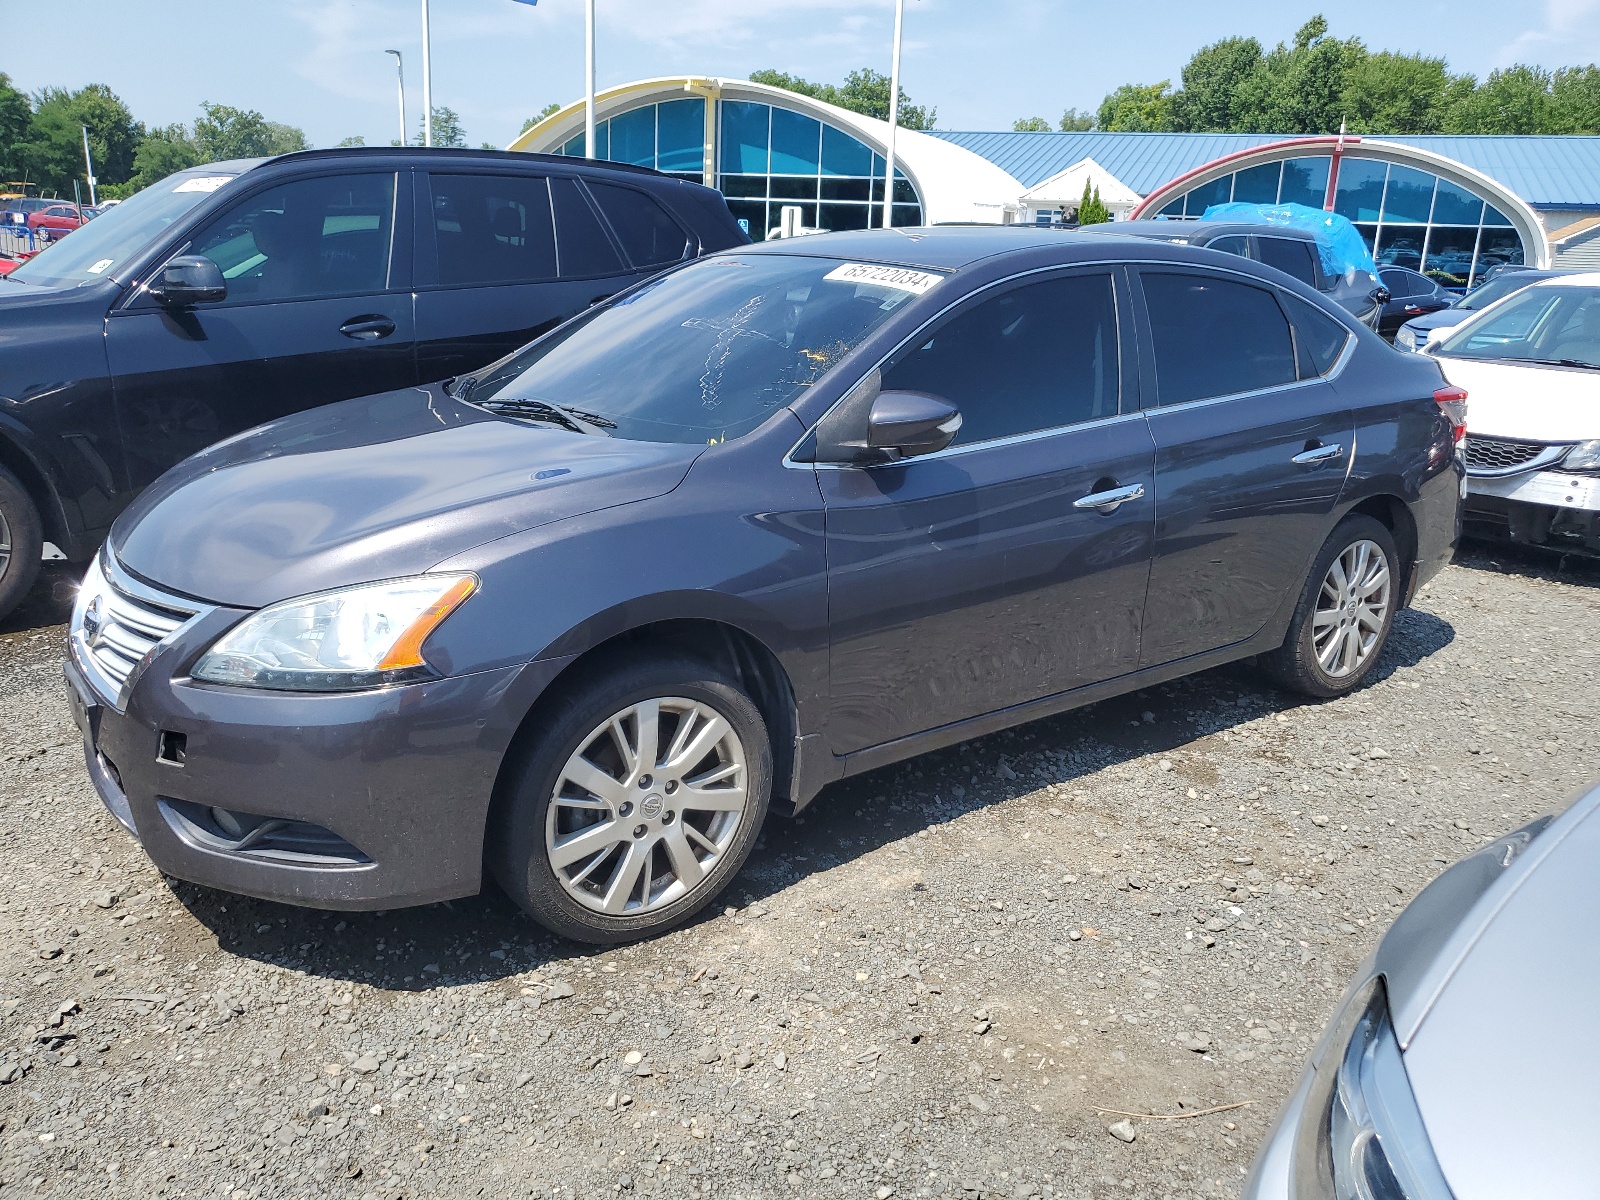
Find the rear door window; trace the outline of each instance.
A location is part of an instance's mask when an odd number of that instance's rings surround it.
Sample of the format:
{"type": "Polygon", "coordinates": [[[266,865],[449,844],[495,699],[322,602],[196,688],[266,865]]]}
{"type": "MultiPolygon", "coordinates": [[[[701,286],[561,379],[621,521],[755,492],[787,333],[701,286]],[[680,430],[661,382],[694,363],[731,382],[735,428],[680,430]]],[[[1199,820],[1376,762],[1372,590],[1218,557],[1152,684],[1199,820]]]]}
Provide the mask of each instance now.
{"type": "Polygon", "coordinates": [[[1258,236],[1256,240],[1259,258],[1262,263],[1282,271],[1314,288],[1317,284],[1317,273],[1310,243],[1288,238],[1268,236],[1258,236]]]}
{"type": "Polygon", "coordinates": [[[592,181],[588,186],[633,265],[638,268],[662,266],[684,259],[690,250],[689,240],[684,231],[653,198],[635,189],[592,181]]]}
{"type": "Polygon", "coordinates": [[[1398,298],[1416,295],[1430,289],[1422,277],[1402,268],[1385,267],[1379,270],[1380,280],[1389,291],[1392,298],[1398,298]]]}
{"type": "Polygon", "coordinates": [[[625,273],[626,269],[590,201],[576,180],[569,178],[552,178],[550,183],[557,233],[559,274],[561,278],[587,278],[625,273]]]}
{"type": "Polygon", "coordinates": [[[1238,394],[1293,383],[1298,379],[1289,323],[1273,294],[1263,288],[1228,279],[1194,273],[1140,272],[1154,345],[1159,403],[1169,405],[1238,394]]]}
{"type": "Polygon", "coordinates": [[[437,262],[436,282],[447,287],[547,281],[557,278],[555,237],[547,179],[538,176],[459,175],[430,175],[437,262]]]}

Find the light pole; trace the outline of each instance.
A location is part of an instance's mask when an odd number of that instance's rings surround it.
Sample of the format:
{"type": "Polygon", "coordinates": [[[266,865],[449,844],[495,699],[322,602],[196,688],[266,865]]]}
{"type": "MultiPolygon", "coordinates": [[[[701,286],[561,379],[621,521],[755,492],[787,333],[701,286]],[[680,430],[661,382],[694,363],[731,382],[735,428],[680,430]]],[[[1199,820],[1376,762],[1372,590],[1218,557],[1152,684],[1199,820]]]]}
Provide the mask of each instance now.
{"type": "Polygon", "coordinates": [[[431,148],[433,141],[431,91],[431,58],[429,24],[429,0],[421,0],[422,24],[422,62],[424,118],[423,125],[423,145],[431,148]]]}
{"type": "Polygon", "coordinates": [[[889,120],[890,126],[886,150],[886,178],[883,219],[883,229],[892,228],[892,213],[895,185],[896,130],[898,122],[899,88],[904,0],[896,0],[896,6],[891,71],[891,87],[889,120]]]}
{"type": "Polygon", "coordinates": [[[83,147],[86,165],[86,173],[91,199],[91,207],[95,207],[97,203],[96,192],[96,182],[93,170],[87,128],[81,125],[83,141],[83,147]]]}
{"type": "Polygon", "coordinates": [[[406,127],[403,70],[403,60],[402,53],[398,50],[391,49],[384,52],[396,58],[397,69],[399,130],[400,138],[399,145],[405,146],[408,140],[406,127]]]}
{"type": "Polygon", "coordinates": [[[596,143],[595,94],[595,0],[586,0],[586,102],[585,115],[586,157],[597,160],[596,143]]]}

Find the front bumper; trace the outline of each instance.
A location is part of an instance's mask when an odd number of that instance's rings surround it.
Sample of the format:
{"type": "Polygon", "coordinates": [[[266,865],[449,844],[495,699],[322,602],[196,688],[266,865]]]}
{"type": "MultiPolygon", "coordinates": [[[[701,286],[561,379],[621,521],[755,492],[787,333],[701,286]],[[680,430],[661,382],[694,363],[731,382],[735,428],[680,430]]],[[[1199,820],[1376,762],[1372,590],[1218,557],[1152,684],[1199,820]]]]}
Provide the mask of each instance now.
{"type": "Polygon", "coordinates": [[[363,909],[402,907],[475,894],[480,890],[484,835],[495,777],[521,718],[561,662],[537,663],[375,691],[314,695],[198,685],[172,668],[196,656],[201,645],[163,645],[136,680],[122,712],[92,687],[74,652],[65,666],[70,699],[83,736],[87,770],[105,806],[138,840],[162,872],[194,883],[269,900],[327,908],[363,909]],[[328,830],[328,841],[357,851],[325,855],[228,848],[184,816],[213,807],[328,830]]]}
{"type": "Polygon", "coordinates": [[[1600,475],[1585,475],[1555,470],[1525,472],[1508,476],[1469,476],[1466,515],[1472,533],[1509,539],[1514,542],[1586,554],[1600,554],[1600,475]]]}
{"type": "Polygon", "coordinates": [[[1525,472],[1508,476],[1492,476],[1468,475],[1468,507],[1483,497],[1589,512],[1600,512],[1600,475],[1587,475],[1555,470],[1525,472]]]}

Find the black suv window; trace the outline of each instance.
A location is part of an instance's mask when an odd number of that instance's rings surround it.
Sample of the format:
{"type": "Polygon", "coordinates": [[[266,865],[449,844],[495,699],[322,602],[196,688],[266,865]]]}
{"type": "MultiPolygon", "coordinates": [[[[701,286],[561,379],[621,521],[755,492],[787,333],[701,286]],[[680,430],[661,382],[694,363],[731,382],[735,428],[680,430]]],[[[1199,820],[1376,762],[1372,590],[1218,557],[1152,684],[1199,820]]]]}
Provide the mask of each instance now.
{"type": "Polygon", "coordinates": [[[1295,382],[1297,377],[1289,323],[1273,295],[1261,287],[1200,274],[1141,272],[1154,343],[1160,403],[1166,405],[1235,394],[1295,382]]]}
{"type": "Polygon", "coordinates": [[[1304,379],[1324,375],[1334,366],[1351,336],[1349,330],[1334,318],[1298,297],[1287,293],[1280,293],[1280,299],[1287,308],[1294,330],[1296,351],[1300,377],[1304,379]]]}
{"type": "Polygon", "coordinates": [[[1316,268],[1311,245],[1304,241],[1289,238],[1258,235],[1256,239],[1260,262],[1284,272],[1315,288],[1318,282],[1316,268]]]}
{"type": "Polygon", "coordinates": [[[624,250],[635,267],[661,266],[684,259],[690,248],[684,231],[655,200],[642,192],[620,186],[591,182],[589,188],[622,244],[624,250]]]}
{"type": "Polygon", "coordinates": [[[579,278],[620,274],[626,270],[591,203],[575,180],[568,178],[552,178],[550,182],[558,236],[560,277],[579,278]]]}
{"type": "Polygon", "coordinates": [[[444,285],[464,285],[546,281],[557,278],[555,239],[547,180],[538,176],[430,175],[437,256],[437,282],[444,285]]]}
{"type": "Polygon", "coordinates": [[[887,370],[882,388],[928,392],[947,398],[960,409],[963,423],[954,444],[967,444],[1058,427],[1114,415],[1118,412],[1118,364],[1116,311],[1111,277],[1105,273],[1066,276],[1017,287],[956,314],[887,370]]]}
{"type": "Polygon", "coordinates": [[[393,173],[316,177],[283,184],[247,199],[210,224],[192,240],[189,252],[213,259],[228,282],[229,301],[302,299],[382,291],[388,286],[393,223],[395,180],[393,173]]]}

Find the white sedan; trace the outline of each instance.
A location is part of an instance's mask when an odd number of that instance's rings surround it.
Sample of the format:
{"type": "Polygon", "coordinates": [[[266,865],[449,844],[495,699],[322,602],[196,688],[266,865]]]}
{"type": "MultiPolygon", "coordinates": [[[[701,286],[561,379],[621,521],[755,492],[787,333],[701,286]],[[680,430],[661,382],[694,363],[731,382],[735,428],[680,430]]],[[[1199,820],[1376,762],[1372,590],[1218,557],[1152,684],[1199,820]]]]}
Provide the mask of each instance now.
{"type": "Polygon", "coordinates": [[[1467,522],[1490,527],[1518,542],[1600,552],[1600,272],[1556,277],[1526,288],[1489,307],[1430,348],[1450,382],[1468,392],[1468,430],[1464,448],[1468,475],[1467,522]]]}

